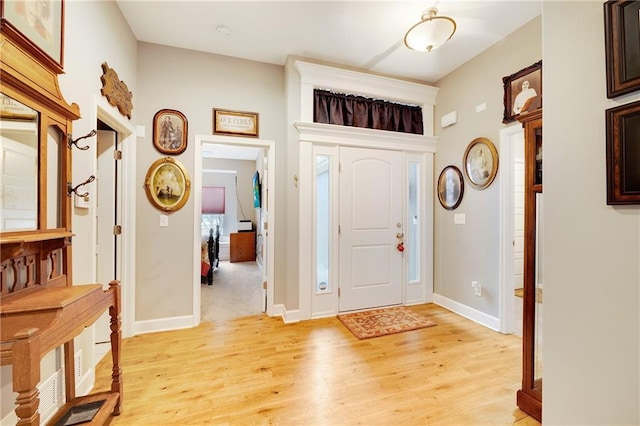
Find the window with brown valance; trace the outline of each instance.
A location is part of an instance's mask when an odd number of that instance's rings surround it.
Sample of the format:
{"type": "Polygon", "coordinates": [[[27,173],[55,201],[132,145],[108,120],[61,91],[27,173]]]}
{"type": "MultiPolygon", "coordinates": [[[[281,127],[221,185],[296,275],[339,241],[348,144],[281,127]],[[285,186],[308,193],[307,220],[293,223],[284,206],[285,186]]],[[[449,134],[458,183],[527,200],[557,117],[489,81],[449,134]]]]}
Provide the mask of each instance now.
{"type": "Polygon", "coordinates": [[[420,106],[399,104],[388,101],[368,98],[361,96],[337,93],[319,89],[314,89],[314,122],[366,128],[416,134],[423,134],[422,110],[420,106]]]}

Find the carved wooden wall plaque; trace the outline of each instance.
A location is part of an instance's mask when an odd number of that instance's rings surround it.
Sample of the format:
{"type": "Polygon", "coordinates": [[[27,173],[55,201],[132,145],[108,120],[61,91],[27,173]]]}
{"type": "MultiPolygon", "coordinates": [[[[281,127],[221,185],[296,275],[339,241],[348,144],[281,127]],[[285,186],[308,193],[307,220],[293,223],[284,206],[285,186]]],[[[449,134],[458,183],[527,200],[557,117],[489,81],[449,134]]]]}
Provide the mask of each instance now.
{"type": "Polygon", "coordinates": [[[128,89],[127,85],[123,81],[119,80],[117,73],[112,69],[110,69],[106,62],[102,64],[103,74],[101,77],[102,85],[101,94],[106,97],[108,101],[112,106],[117,107],[120,113],[131,119],[131,112],[133,108],[132,101],[132,94],[128,89]]]}

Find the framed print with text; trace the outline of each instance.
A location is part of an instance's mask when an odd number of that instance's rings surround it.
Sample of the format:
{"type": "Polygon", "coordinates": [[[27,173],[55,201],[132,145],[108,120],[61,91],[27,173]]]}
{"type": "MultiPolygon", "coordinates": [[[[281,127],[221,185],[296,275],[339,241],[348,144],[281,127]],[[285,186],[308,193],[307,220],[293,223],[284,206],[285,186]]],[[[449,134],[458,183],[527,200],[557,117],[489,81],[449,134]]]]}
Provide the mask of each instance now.
{"type": "Polygon", "coordinates": [[[259,113],[236,111],[230,111],[218,109],[213,109],[213,133],[216,134],[254,137],[258,137],[259,123],[259,113]]]}

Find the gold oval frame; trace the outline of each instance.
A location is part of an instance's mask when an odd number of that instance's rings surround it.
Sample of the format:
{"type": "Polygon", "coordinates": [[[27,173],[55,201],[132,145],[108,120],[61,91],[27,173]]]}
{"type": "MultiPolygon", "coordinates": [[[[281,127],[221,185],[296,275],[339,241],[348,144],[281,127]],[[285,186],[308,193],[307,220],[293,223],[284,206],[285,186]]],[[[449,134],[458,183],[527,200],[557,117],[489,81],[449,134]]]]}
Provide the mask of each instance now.
{"type": "Polygon", "coordinates": [[[144,185],[147,197],[153,206],[162,211],[167,212],[177,211],[184,206],[189,197],[191,187],[191,183],[188,175],[182,164],[170,157],[167,157],[156,160],[150,167],[146,175],[144,185]]]}
{"type": "Polygon", "coordinates": [[[478,137],[470,142],[465,151],[463,158],[463,166],[464,173],[471,186],[479,190],[487,188],[494,181],[498,168],[498,154],[495,145],[489,139],[482,137],[478,137]]]}

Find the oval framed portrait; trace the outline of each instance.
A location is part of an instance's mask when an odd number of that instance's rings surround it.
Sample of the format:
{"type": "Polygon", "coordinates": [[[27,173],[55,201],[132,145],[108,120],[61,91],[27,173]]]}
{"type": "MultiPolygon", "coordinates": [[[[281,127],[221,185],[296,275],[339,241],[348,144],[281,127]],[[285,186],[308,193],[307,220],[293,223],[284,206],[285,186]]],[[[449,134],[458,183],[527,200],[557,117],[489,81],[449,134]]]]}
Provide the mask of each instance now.
{"type": "Polygon", "coordinates": [[[171,212],[176,211],[183,207],[189,198],[191,183],[184,167],[177,161],[170,157],[166,157],[158,160],[152,164],[147,172],[144,185],[147,197],[153,206],[162,211],[167,212],[171,212]]]}
{"type": "Polygon", "coordinates": [[[448,165],[440,173],[437,183],[437,191],[439,200],[443,208],[450,210],[456,209],[460,204],[462,200],[464,192],[464,182],[462,173],[459,168],[453,165],[448,165]]]}
{"type": "Polygon", "coordinates": [[[180,154],[185,151],[187,147],[188,125],[186,117],[180,112],[176,110],[167,109],[163,109],[154,114],[153,125],[153,144],[156,149],[163,154],[172,155],[180,154]]]}
{"type": "Polygon", "coordinates": [[[498,153],[493,143],[488,139],[483,137],[479,137],[470,142],[466,149],[463,157],[464,171],[465,175],[472,187],[480,190],[484,189],[490,185],[496,176],[498,168],[498,153]]]}

